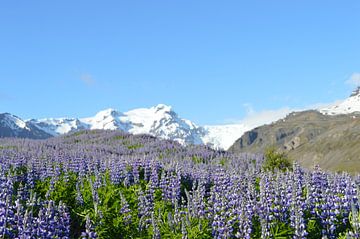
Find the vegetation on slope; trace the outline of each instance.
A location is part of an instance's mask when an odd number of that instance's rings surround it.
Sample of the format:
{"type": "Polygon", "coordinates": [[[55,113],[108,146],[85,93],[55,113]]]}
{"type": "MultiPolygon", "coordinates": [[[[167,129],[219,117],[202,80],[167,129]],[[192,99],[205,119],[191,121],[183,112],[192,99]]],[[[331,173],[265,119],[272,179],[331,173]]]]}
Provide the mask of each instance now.
{"type": "Polygon", "coordinates": [[[360,132],[360,119],[359,115],[342,115],[332,116],[324,115],[316,111],[305,111],[301,112],[292,113],[285,118],[274,123],[256,128],[246,133],[239,139],[234,144],[228,151],[235,153],[243,152],[262,153],[269,147],[275,147],[276,150],[285,152],[292,159],[300,163],[301,165],[310,169],[319,164],[324,169],[335,171],[346,171],[354,173],[360,172],[360,132]]]}
{"type": "Polygon", "coordinates": [[[161,140],[146,135],[134,136],[120,132],[98,131],[85,131],[74,134],[42,141],[11,139],[0,140],[0,232],[2,238],[322,238],[358,238],[360,234],[359,221],[359,194],[360,178],[344,174],[325,173],[318,166],[312,171],[308,171],[294,164],[291,170],[285,155],[272,150],[268,151],[265,158],[261,155],[245,154],[238,156],[197,146],[185,148],[174,142],[161,140]]]}

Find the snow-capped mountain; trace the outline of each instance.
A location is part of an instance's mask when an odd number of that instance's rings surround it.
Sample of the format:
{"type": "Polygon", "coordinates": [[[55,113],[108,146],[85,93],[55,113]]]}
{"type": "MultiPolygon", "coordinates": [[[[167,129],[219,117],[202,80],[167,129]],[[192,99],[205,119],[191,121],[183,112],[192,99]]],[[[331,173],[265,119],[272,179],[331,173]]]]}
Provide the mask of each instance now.
{"type": "Polygon", "coordinates": [[[8,113],[5,113],[0,115],[0,120],[2,124],[3,127],[7,127],[12,130],[14,131],[29,130],[30,130],[27,126],[25,122],[18,117],[8,113]]]}
{"type": "Polygon", "coordinates": [[[203,128],[196,125],[190,121],[181,118],[173,111],[171,107],[163,104],[158,105],[150,108],[141,108],[122,113],[113,109],[108,109],[97,113],[94,117],[88,118],[80,119],[84,124],[88,125],[90,129],[108,129],[112,130],[119,129],[134,134],[149,134],[166,139],[169,139],[177,141],[182,144],[202,144],[201,136],[204,132],[203,128]]]}
{"type": "Polygon", "coordinates": [[[35,138],[42,139],[51,137],[52,136],[34,126],[32,123],[23,121],[23,120],[16,116],[8,113],[2,113],[4,114],[0,114],[0,137],[14,137],[35,138]]]}
{"type": "Polygon", "coordinates": [[[125,112],[121,112],[111,108],[98,112],[95,116],[91,117],[78,119],[74,118],[60,118],[56,119],[52,118],[46,119],[32,119],[25,122],[33,125],[38,129],[43,131],[50,135],[55,136],[68,133],[86,129],[95,129],[122,130],[134,134],[148,134],[165,139],[169,139],[174,140],[182,144],[205,144],[217,149],[226,149],[231,146],[234,141],[250,128],[243,124],[224,125],[214,126],[199,126],[189,120],[179,117],[172,107],[164,104],[160,104],[156,106],[148,108],[139,108],[125,112]]]}
{"type": "Polygon", "coordinates": [[[59,118],[37,119],[32,119],[24,121],[17,117],[7,114],[6,120],[0,121],[0,136],[4,137],[5,132],[7,132],[5,136],[12,136],[32,138],[46,138],[87,129],[122,130],[134,134],[148,134],[165,139],[174,140],[184,145],[189,144],[204,144],[216,149],[227,149],[240,137],[247,131],[259,125],[246,124],[248,123],[210,126],[199,126],[189,120],[179,117],[177,113],[173,110],[171,106],[161,104],[148,108],[139,108],[125,112],[121,112],[114,109],[108,109],[98,112],[94,117],[80,118],[59,118]],[[26,133],[19,134],[15,132],[20,130],[33,133],[24,134],[26,133]],[[11,134],[5,128],[1,128],[6,126],[15,134],[11,134]]]}
{"type": "Polygon", "coordinates": [[[81,130],[88,129],[89,127],[88,125],[78,119],[72,118],[60,118],[56,119],[52,118],[47,118],[49,119],[33,119],[26,121],[34,125],[39,129],[44,131],[48,134],[55,136],[62,134],[73,132],[81,130]]]}
{"type": "MultiPolygon", "coordinates": [[[[121,112],[114,109],[108,109],[98,112],[95,116],[86,118],[56,118],[23,120],[18,117],[8,113],[0,114],[0,137],[16,137],[37,138],[41,139],[86,129],[97,129],[122,130],[134,134],[148,134],[165,139],[174,140],[182,144],[204,144],[217,149],[227,149],[239,138],[247,131],[264,124],[269,124],[260,115],[257,120],[244,121],[238,124],[199,126],[189,120],[181,118],[169,105],[160,104],[156,106],[148,108],[139,108],[125,112],[121,112]]],[[[318,109],[322,114],[327,115],[348,114],[358,112],[360,113],[360,86],[353,91],[350,97],[334,105],[324,108],[318,109]]],[[[271,120],[274,121],[279,119],[284,116],[275,115],[271,120]]],[[[268,122],[271,119],[266,118],[268,122]]]]}
{"type": "Polygon", "coordinates": [[[360,112],[360,87],[357,87],[348,98],[340,102],[325,108],[319,109],[320,112],[326,115],[331,115],[348,114],[358,112],[360,112]]]}

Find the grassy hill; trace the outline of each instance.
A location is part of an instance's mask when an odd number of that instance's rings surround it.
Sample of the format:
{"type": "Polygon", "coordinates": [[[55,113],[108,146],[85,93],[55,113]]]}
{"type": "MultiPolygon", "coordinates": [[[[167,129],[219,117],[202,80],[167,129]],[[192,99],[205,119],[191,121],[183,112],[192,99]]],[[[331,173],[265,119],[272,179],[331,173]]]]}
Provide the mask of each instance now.
{"type": "Polygon", "coordinates": [[[257,153],[262,152],[269,147],[274,147],[280,151],[286,152],[292,160],[298,161],[301,165],[309,168],[318,164],[321,168],[336,171],[360,172],[360,117],[356,114],[332,116],[324,115],[316,111],[293,112],[285,118],[271,124],[259,127],[247,132],[233,144],[229,151],[234,153],[245,152],[257,153]]]}

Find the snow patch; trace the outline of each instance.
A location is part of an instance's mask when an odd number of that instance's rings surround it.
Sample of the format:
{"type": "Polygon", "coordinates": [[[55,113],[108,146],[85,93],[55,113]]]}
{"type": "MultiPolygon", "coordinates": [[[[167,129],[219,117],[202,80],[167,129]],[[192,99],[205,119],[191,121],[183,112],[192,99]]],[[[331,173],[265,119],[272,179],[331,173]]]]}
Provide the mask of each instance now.
{"type": "Polygon", "coordinates": [[[4,116],[3,122],[10,128],[15,131],[18,131],[20,129],[31,130],[27,127],[26,122],[25,122],[16,116],[13,115],[8,113],[5,113],[5,118],[4,116]]]}
{"type": "Polygon", "coordinates": [[[357,112],[360,112],[360,87],[357,88],[357,89],[353,91],[349,98],[346,99],[342,101],[336,103],[328,107],[318,109],[318,111],[322,113],[322,114],[329,115],[349,114],[357,112]]]}
{"type": "Polygon", "coordinates": [[[232,124],[228,125],[220,125],[208,126],[204,126],[207,132],[202,138],[204,144],[216,149],[222,149],[226,150],[231,147],[234,142],[243,135],[246,131],[251,130],[251,127],[248,126],[243,124],[232,124]]]}
{"type": "Polygon", "coordinates": [[[29,120],[33,125],[51,135],[55,136],[72,132],[90,128],[85,124],[77,119],[73,118],[46,118],[48,119],[44,119],[34,120],[36,119],[29,120]]]}
{"type": "Polygon", "coordinates": [[[216,149],[223,149],[227,150],[231,145],[247,131],[265,123],[269,123],[286,115],[289,109],[283,109],[279,111],[269,111],[256,113],[248,117],[236,124],[205,126],[199,126],[189,120],[179,117],[172,107],[164,104],[160,104],[153,107],[135,109],[125,112],[121,112],[111,108],[100,111],[95,116],[86,118],[78,119],[70,118],[30,120],[37,127],[54,136],[85,129],[122,130],[134,134],[148,134],[165,139],[174,140],[184,145],[191,144],[204,144],[216,149]]]}

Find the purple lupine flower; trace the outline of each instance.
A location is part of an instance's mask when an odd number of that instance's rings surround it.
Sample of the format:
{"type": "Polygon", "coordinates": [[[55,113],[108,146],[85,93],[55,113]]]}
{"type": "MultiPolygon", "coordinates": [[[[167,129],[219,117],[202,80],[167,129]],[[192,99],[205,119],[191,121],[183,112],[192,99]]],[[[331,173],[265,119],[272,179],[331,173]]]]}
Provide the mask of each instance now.
{"type": "Polygon", "coordinates": [[[130,211],[129,205],[126,200],[124,196],[120,193],[121,203],[122,207],[121,205],[120,213],[126,216],[124,217],[125,225],[127,225],[131,224],[132,220],[131,213],[130,215],[131,209],[130,211]]]}
{"type": "Polygon", "coordinates": [[[153,206],[152,202],[148,201],[148,199],[146,195],[145,196],[143,192],[140,188],[138,195],[139,193],[138,198],[139,202],[138,203],[138,208],[140,221],[139,226],[141,231],[142,230],[146,228],[148,228],[151,223],[151,214],[153,211],[153,206]]]}
{"type": "Polygon", "coordinates": [[[58,208],[58,212],[57,223],[56,228],[58,237],[61,238],[65,239],[70,238],[70,216],[64,203],[60,202],[58,208]]]}
{"type": "Polygon", "coordinates": [[[94,207],[95,215],[98,215],[99,213],[98,206],[100,202],[100,201],[99,197],[98,192],[96,187],[95,189],[96,183],[94,187],[94,184],[91,178],[89,178],[89,182],[92,194],[93,202],[94,207]]]}
{"type": "Polygon", "coordinates": [[[81,238],[84,239],[96,239],[98,237],[96,233],[96,231],[95,233],[89,216],[87,214],[86,219],[85,231],[81,233],[81,238]]]}
{"type": "Polygon", "coordinates": [[[273,219],[273,217],[271,214],[271,206],[272,202],[270,184],[269,175],[265,174],[264,172],[261,176],[260,183],[260,193],[259,197],[260,197],[258,208],[259,218],[260,216],[261,232],[261,237],[262,239],[269,238],[270,236],[270,224],[273,219]]]}
{"type": "Polygon", "coordinates": [[[306,208],[305,201],[305,199],[302,192],[304,183],[303,180],[303,171],[302,171],[297,163],[294,163],[293,169],[294,168],[292,185],[293,189],[292,192],[291,215],[291,225],[295,230],[293,239],[299,239],[306,238],[307,234],[308,234],[306,230],[306,224],[304,216],[304,212],[306,208]]]}
{"type": "Polygon", "coordinates": [[[139,183],[140,178],[139,171],[139,166],[137,160],[132,166],[132,171],[133,179],[135,184],[139,183]]]}
{"type": "Polygon", "coordinates": [[[156,220],[153,211],[151,214],[151,218],[152,228],[153,232],[152,239],[160,239],[161,237],[160,231],[158,225],[157,221],[156,220]]]}
{"type": "Polygon", "coordinates": [[[84,203],[83,197],[81,192],[80,189],[80,184],[78,180],[76,183],[76,201],[79,205],[83,205],[84,203]]]}

